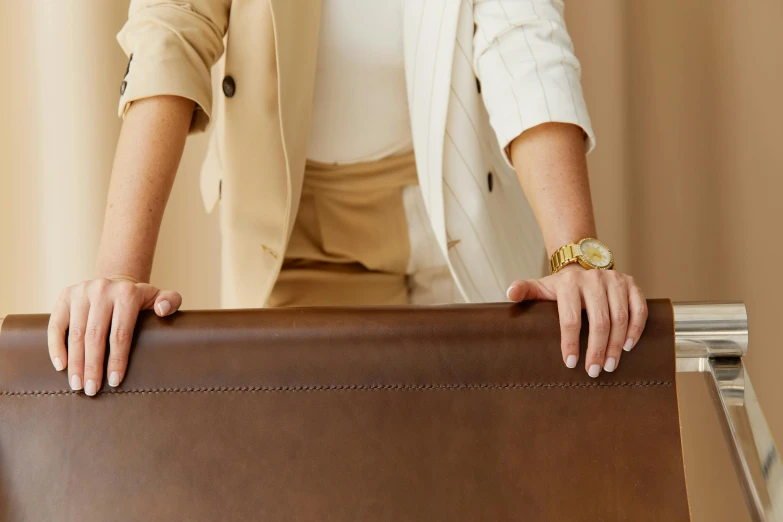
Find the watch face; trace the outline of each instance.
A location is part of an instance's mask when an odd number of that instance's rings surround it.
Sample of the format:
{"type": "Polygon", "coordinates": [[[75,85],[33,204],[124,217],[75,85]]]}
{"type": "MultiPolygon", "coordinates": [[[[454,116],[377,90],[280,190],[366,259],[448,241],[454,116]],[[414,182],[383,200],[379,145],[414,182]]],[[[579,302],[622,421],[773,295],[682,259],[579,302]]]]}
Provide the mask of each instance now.
{"type": "Polygon", "coordinates": [[[587,238],[579,243],[580,250],[583,258],[588,264],[596,268],[605,268],[611,265],[612,260],[612,256],[607,247],[597,240],[592,238],[587,238]]]}

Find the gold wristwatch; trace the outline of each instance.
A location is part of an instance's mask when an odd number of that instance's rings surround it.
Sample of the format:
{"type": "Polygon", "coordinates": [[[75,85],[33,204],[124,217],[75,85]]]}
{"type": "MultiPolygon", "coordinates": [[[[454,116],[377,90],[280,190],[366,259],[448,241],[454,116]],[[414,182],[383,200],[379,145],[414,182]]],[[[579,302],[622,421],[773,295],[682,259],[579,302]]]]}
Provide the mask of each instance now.
{"type": "Polygon", "coordinates": [[[563,267],[570,263],[577,262],[586,269],[601,269],[605,270],[614,268],[614,261],[613,256],[608,247],[596,239],[588,237],[581,240],[575,243],[570,243],[561,247],[553,253],[550,259],[550,270],[552,274],[556,273],[563,267]]]}

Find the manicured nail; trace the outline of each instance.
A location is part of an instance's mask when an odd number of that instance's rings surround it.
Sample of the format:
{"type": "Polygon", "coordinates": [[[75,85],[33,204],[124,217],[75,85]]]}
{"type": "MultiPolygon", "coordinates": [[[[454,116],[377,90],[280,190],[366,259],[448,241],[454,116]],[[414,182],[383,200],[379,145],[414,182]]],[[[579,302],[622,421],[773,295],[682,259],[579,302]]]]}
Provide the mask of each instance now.
{"type": "Polygon", "coordinates": [[[590,377],[594,378],[598,377],[599,374],[601,370],[599,365],[598,364],[594,364],[589,367],[588,374],[590,377]]]}
{"type": "Polygon", "coordinates": [[[164,316],[168,314],[171,309],[171,305],[170,304],[167,300],[163,300],[158,304],[158,308],[161,315],[164,316]]]}
{"type": "Polygon", "coordinates": [[[108,381],[110,386],[115,387],[119,385],[120,379],[118,372],[115,371],[110,374],[108,381]]]}
{"type": "Polygon", "coordinates": [[[631,350],[633,348],[634,344],[633,340],[632,338],[628,338],[625,343],[623,347],[623,350],[627,352],[631,350]]]}
{"type": "Polygon", "coordinates": [[[96,393],[96,384],[94,380],[90,379],[91,380],[87,380],[85,387],[85,394],[89,396],[94,396],[96,393]]]}
{"type": "Polygon", "coordinates": [[[80,377],[78,375],[72,375],[71,380],[70,384],[72,389],[76,391],[81,390],[82,386],[82,382],[80,377]]]}
{"type": "Polygon", "coordinates": [[[575,368],[578,359],[576,355],[569,355],[567,358],[566,364],[568,368],[575,368]]]}
{"type": "Polygon", "coordinates": [[[606,361],[604,366],[604,370],[608,372],[612,372],[615,370],[616,366],[616,359],[612,357],[609,357],[606,361]]]}
{"type": "Polygon", "coordinates": [[[506,295],[509,300],[513,300],[512,299],[510,295],[510,294],[513,288],[513,285],[507,289],[506,295]]]}
{"type": "Polygon", "coordinates": [[[55,357],[54,362],[54,367],[55,367],[57,371],[62,371],[64,367],[64,366],[61,359],[59,357],[55,357]]]}

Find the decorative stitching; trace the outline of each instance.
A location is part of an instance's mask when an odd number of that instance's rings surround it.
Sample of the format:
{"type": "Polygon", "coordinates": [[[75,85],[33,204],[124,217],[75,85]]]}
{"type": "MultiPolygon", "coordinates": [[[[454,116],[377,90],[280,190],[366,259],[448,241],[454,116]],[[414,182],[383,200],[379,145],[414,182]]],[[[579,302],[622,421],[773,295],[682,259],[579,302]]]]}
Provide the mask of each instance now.
{"type": "MultiPolygon", "coordinates": [[[[436,74],[437,56],[439,52],[442,39],[441,35],[443,27],[443,22],[446,9],[448,2],[444,2],[443,8],[440,18],[440,23],[437,36],[437,45],[435,51],[436,61],[433,65],[432,79],[429,85],[430,92],[429,111],[428,117],[427,144],[425,148],[427,152],[426,164],[427,174],[424,178],[427,182],[427,198],[430,204],[427,208],[433,208],[432,203],[432,195],[433,191],[430,182],[430,167],[431,157],[429,153],[432,130],[432,104],[434,93],[433,87],[436,74]]],[[[418,31],[421,32],[421,26],[418,31]]],[[[413,87],[415,93],[415,84],[413,87]]]]}
{"type": "MultiPolygon", "coordinates": [[[[490,270],[501,294],[505,293],[505,287],[501,284],[494,267],[491,256],[490,256],[480,234],[465,208],[446,178],[443,178],[443,187],[448,190],[469,223],[486,258],[490,267],[490,270]]],[[[445,201],[445,190],[444,192],[444,203],[445,201]]]]}
{"type": "MultiPolygon", "coordinates": [[[[377,385],[326,385],[304,386],[280,386],[212,387],[190,388],[160,388],[129,390],[110,390],[99,392],[103,394],[117,394],[204,393],[241,393],[274,392],[327,391],[373,391],[377,390],[398,391],[425,390],[504,389],[586,388],[619,387],[667,387],[673,385],[673,381],[638,381],[632,382],[598,383],[511,383],[465,384],[399,384],[377,385]]],[[[0,392],[0,396],[35,396],[58,395],[76,395],[82,392],[66,390],[62,391],[34,391],[0,392]]]]}

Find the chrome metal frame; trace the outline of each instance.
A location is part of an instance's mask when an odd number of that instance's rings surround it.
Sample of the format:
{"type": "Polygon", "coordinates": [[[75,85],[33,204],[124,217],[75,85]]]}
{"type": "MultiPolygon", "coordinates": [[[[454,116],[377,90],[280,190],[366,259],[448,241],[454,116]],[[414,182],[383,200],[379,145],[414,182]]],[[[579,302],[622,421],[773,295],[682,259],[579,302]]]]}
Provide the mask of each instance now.
{"type": "MultiPolygon", "coordinates": [[[[746,309],[742,302],[685,302],[673,304],[674,314],[676,363],[678,372],[700,372],[705,375],[731,457],[752,519],[758,522],[783,522],[783,466],[742,359],[748,351],[748,325],[746,309]]],[[[0,317],[1,331],[4,317],[0,317]]]]}
{"type": "Polygon", "coordinates": [[[731,302],[691,302],[687,303],[674,303],[675,345],[678,372],[700,372],[704,374],[739,481],[752,519],[761,522],[783,522],[783,466],[742,359],[748,351],[748,326],[746,309],[743,303],[731,302]]]}

